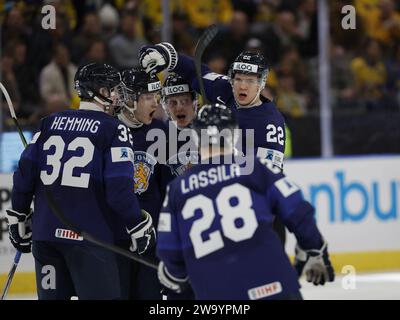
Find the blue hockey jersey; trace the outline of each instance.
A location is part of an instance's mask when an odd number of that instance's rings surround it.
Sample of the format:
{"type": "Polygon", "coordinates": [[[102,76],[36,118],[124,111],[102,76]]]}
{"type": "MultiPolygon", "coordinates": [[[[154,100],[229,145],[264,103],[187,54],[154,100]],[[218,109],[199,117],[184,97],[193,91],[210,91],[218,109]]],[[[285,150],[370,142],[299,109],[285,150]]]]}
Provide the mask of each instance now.
{"type": "Polygon", "coordinates": [[[272,226],[275,213],[283,221],[290,231],[294,233],[300,246],[307,249],[320,248],[322,244],[322,239],[314,220],[314,208],[303,199],[301,192],[277,167],[270,166],[270,162],[255,159],[253,174],[243,174],[242,167],[237,164],[203,164],[194,166],[170,183],[160,216],[158,227],[157,256],[163,261],[171,275],[180,278],[189,277],[197,299],[267,299],[282,298],[297,291],[299,287],[297,275],[289,260],[279,239],[272,226]]]}
{"type": "MultiPolygon", "coordinates": [[[[261,105],[248,108],[239,108],[234,99],[231,85],[227,76],[211,72],[207,66],[203,64],[201,70],[207,98],[213,103],[221,103],[231,108],[235,113],[239,126],[242,131],[241,140],[237,147],[244,153],[254,152],[258,157],[272,161],[276,165],[282,168],[284,159],[285,141],[285,124],[283,116],[278,110],[273,102],[263,97],[261,105]],[[246,139],[250,134],[254,134],[254,142],[250,145],[246,145],[246,139]]],[[[195,90],[199,93],[199,88],[193,59],[184,55],[179,55],[179,59],[174,71],[188,81],[195,90]]]]}
{"type": "Polygon", "coordinates": [[[199,157],[198,148],[195,143],[193,130],[190,126],[186,128],[180,129],[176,126],[175,122],[168,120],[166,123],[168,127],[168,155],[167,164],[171,171],[174,176],[178,176],[182,174],[189,168],[193,165],[199,163],[199,157]]]}
{"type": "Polygon", "coordinates": [[[151,125],[143,125],[138,128],[131,128],[133,139],[135,172],[134,179],[134,189],[140,204],[141,208],[150,213],[153,219],[154,226],[157,225],[159,213],[161,209],[162,202],[164,198],[166,186],[174,177],[165,163],[168,152],[168,138],[167,129],[164,122],[157,119],[153,119],[151,125]]]}
{"type": "Polygon", "coordinates": [[[32,140],[21,156],[18,168],[14,174],[12,198],[12,208],[20,212],[28,212],[34,196],[33,233],[33,240],[56,241],[79,244],[82,239],[69,230],[50,210],[44,194],[44,188],[50,188],[55,200],[67,218],[80,228],[102,240],[114,243],[118,238],[117,234],[122,234],[125,239],[129,238],[124,226],[131,228],[139,223],[142,219],[138,202],[133,190],[134,180],[132,138],[127,127],[123,123],[101,111],[95,111],[96,107],[93,103],[81,102],[81,110],[69,110],[51,115],[41,120],[40,131],[35,134],[32,140]]]}

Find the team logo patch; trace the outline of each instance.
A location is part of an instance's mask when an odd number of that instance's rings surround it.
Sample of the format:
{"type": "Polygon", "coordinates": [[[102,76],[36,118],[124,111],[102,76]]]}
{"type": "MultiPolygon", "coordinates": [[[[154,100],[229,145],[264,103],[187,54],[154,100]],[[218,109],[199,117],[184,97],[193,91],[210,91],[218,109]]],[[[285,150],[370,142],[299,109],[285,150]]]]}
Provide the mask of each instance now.
{"type": "Polygon", "coordinates": [[[71,230],[65,229],[61,229],[57,228],[55,232],[55,237],[57,238],[66,239],[70,240],[83,241],[83,237],[78,235],[78,234],[71,230]]]}
{"type": "Polygon", "coordinates": [[[141,194],[147,190],[149,185],[149,181],[151,176],[154,172],[154,167],[157,162],[154,157],[145,152],[139,151],[134,151],[134,185],[135,193],[141,194]]]}
{"type": "Polygon", "coordinates": [[[275,282],[267,284],[257,287],[248,290],[248,295],[250,299],[251,300],[255,300],[278,294],[278,293],[282,292],[282,287],[280,282],[275,282]]]}
{"type": "Polygon", "coordinates": [[[173,156],[169,159],[167,160],[167,164],[170,168],[172,173],[178,176],[182,175],[185,171],[194,165],[199,163],[199,153],[196,151],[188,151],[186,152],[181,152],[173,156]]]}

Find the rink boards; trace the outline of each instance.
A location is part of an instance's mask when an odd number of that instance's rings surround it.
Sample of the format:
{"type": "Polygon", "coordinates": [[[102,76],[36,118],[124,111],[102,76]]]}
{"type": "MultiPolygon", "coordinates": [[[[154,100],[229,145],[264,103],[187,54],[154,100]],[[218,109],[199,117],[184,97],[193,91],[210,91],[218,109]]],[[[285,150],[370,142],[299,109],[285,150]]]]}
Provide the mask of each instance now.
{"type": "MultiPolygon", "coordinates": [[[[316,218],[319,228],[328,242],[333,262],[337,273],[345,272],[351,268],[357,272],[362,271],[400,269],[400,167],[400,156],[368,156],[364,157],[349,157],[325,159],[286,160],[285,172],[291,180],[301,188],[306,199],[316,206],[316,218]]],[[[15,253],[8,239],[7,227],[3,211],[10,206],[10,197],[12,185],[12,174],[0,174],[0,286],[2,287],[14,257],[15,253]]],[[[13,282],[11,292],[31,292],[35,289],[34,280],[34,263],[31,255],[23,255],[13,282]]],[[[293,235],[289,235],[286,247],[287,252],[292,255],[295,242],[293,235]]]]}

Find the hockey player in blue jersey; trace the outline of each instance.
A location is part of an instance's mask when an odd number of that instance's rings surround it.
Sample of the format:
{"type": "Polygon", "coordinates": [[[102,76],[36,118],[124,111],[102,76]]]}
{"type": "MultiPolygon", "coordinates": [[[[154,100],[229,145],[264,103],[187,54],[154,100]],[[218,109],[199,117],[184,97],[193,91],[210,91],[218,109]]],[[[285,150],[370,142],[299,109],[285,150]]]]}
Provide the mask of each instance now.
{"type": "Polygon", "coordinates": [[[199,162],[197,147],[194,143],[191,125],[197,113],[198,101],[197,94],[193,89],[189,83],[176,73],[170,73],[164,83],[162,91],[162,105],[169,117],[168,126],[168,139],[169,145],[167,165],[169,166],[173,174],[179,176],[190,166],[199,162]]]}
{"type": "MultiPolygon", "coordinates": [[[[198,150],[193,140],[192,123],[197,114],[198,104],[198,96],[189,83],[176,73],[170,73],[164,82],[162,92],[162,103],[163,107],[170,119],[168,122],[169,134],[168,142],[169,144],[169,154],[167,164],[170,168],[173,175],[178,177],[194,164],[198,164],[200,160],[198,150]]],[[[194,295],[193,291],[189,285],[184,292],[178,293],[166,290],[167,300],[194,300],[194,295]]]]}
{"type": "Polygon", "coordinates": [[[88,242],[61,223],[49,207],[44,194],[45,188],[50,188],[52,195],[68,219],[81,229],[106,242],[115,243],[122,237],[131,240],[131,250],[141,254],[150,248],[155,242],[155,232],[150,214],[140,210],[139,204],[133,190],[133,178],[134,170],[133,161],[132,138],[126,126],[112,116],[115,101],[118,97],[121,80],[120,72],[108,65],[92,63],[79,68],[75,76],[75,86],[81,99],[79,110],[69,110],[50,115],[41,121],[40,128],[22,154],[14,178],[12,197],[12,209],[6,211],[11,241],[16,248],[25,252],[31,252],[31,242],[29,229],[32,222],[32,252],[35,259],[36,279],[39,299],[68,299],[76,294],[80,299],[118,299],[122,298],[117,258],[115,254],[103,248],[88,242]],[[34,197],[34,213],[30,214],[30,206],[34,197]]]}
{"type": "MultiPolygon", "coordinates": [[[[231,65],[228,76],[211,72],[207,66],[203,64],[201,70],[207,98],[213,103],[218,103],[226,105],[232,109],[242,130],[242,152],[246,153],[251,152],[261,158],[270,159],[276,166],[283,167],[285,140],[285,126],[284,119],[273,102],[263,97],[261,92],[265,86],[269,70],[266,62],[262,54],[251,52],[242,52],[231,65]],[[254,134],[252,145],[246,146],[246,129],[250,129],[254,134]]],[[[145,46],[140,49],[139,60],[143,68],[148,72],[159,72],[165,69],[177,73],[199,93],[199,88],[193,58],[180,54],[178,55],[174,47],[170,44],[165,42],[152,46],[145,46]]]]}
{"type": "Polygon", "coordinates": [[[157,253],[161,261],[159,265],[159,279],[164,286],[176,292],[182,292],[190,282],[197,299],[302,299],[297,274],[306,273],[307,280],[319,286],[334,279],[334,271],[329,260],[326,243],[319,232],[314,219],[314,208],[303,199],[301,192],[283,173],[268,160],[254,159],[254,170],[252,174],[243,174],[241,165],[234,163],[223,163],[224,155],[232,153],[233,143],[229,136],[223,136],[225,144],[221,145],[219,133],[226,128],[235,129],[236,122],[230,109],[222,105],[207,105],[202,108],[193,124],[200,137],[199,145],[202,163],[189,169],[182,175],[169,184],[158,224],[158,234],[157,253]],[[278,214],[287,227],[297,237],[295,271],[283,249],[277,235],[272,228],[273,214],[278,214]]]}
{"type": "Polygon", "coordinates": [[[191,86],[189,82],[185,81],[181,76],[175,73],[170,73],[163,84],[162,95],[162,105],[172,121],[176,124],[177,128],[182,129],[190,127],[192,122],[196,116],[198,104],[198,99],[197,94],[191,86]]]}
{"type": "MultiPolygon", "coordinates": [[[[163,121],[153,118],[160,99],[161,82],[156,75],[150,75],[140,68],[133,68],[122,72],[122,78],[124,85],[123,93],[117,112],[117,117],[130,128],[133,139],[135,173],[134,178],[134,191],[139,201],[140,207],[150,213],[155,225],[158,221],[158,217],[164,196],[167,183],[171,181],[173,177],[170,172],[169,168],[165,165],[167,149],[167,130],[163,121]],[[156,139],[161,139],[158,144],[159,148],[151,149],[156,139]]],[[[122,285],[126,298],[136,300],[162,300],[161,287],[157,277],[157,272],[153,269],[120,256],[120,270],[124,280],[122,285]]],[[[149,250],[145,256],[155,260],[155,250],[149,250]]]]}
{"type": "MultiPolygon", "coordinates": [[[[242,133],[240,142],[237,148],[245,154],[253,154],[262,159],[267,159],[283,169],[284,153],[286,136],[284,119],[274,103],[261,95],[261,92],[265,86],[269,71],[265,58],[262,54],[253,52],[242,52],[231,65],[227,76],[211,72],[204,63],[201,68],[202,79],[207,97],[211,102],[224,104],[231,108],[235,115],[242,133]],[[253,135],[253,139],[246,140],[253,135]]],[[[176,72],[181,76],[199,93],[199,86],[195,70],[193,58],[178,53],[171,44],[165,42],[152,46],[145,46],[140,49],[139,60],[143,68],[150,72],[158,72],[165,69],[176,72]]],[[[284,245],[286,237],[282,223],[276,218],[275,227],[284,245]]]]}

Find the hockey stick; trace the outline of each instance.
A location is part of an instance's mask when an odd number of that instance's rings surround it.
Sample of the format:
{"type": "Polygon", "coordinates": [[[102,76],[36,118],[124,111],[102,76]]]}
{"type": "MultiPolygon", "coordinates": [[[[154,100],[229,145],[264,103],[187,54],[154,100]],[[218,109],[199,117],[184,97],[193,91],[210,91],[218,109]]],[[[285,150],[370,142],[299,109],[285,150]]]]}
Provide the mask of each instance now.
{"type": "MultiPolygon", "coordinates": [[[[50,208],[57,217],[63,224],[76,233],[81,236],[86,240],[90,242],[98,245],[116,253],[124,256],[131,259],[143,264],[149,267],[157,270],[158,266],[156,263],[138,255],[98,239],[92,235],[79,228],[69,220],[66,217],[59,206],[57,204],[49,187],[44,187],[44,193],[47,201],[50,208]]],[[[15,114],[11,100],[4,86],[0,83],[3,92],[9,105],[10,112],[14,122],[15,123],[20,136],[25,146],[27,145],[25,137],[24,137],[15,114]]],[[[12,277],[14,273],[19,260],[19,256],[18,258],[17,264],[15,264],[16,259],[14,259],[13,272],[11,276],[11,281],[7,280],[8,288],[6,284],[7,291],[10,283],[11,283],[12,277]]],[[[17,251],[17,255],[21,256],[21,253],[17,251]]]]}
{"type": "Polygon", "coordinates": [[[22,142],[25,148],[27,146],[27,142],[23,134],[18,122],[13,105],[9,95],[6,89],[0,81],[0,87],[3,94],[6,99],[12,119],[16,127],[22,142]]]}
{"type": "MultiPolygon", "coordinates": [[[[13,105],[9,95],[6,89],[0,81],[0,88],[5,98],[9,108],[10,113],[14,123],[16,126],[22,142],[25,148],[28,145],[17,120],[13,105]]],[[[0,300],[4,300],[7,294],[15,273],[21,257],[21,252],[17,251],[12,265],[7,277],[7,279],[1,295],[0,300]]]]}
{"type": "Polygon", "coordinates": [[[76,233],[81,236],[86,240],[99,246],[126,257],[143,264],[149,267],[158,270],[158,264],[138,255],[101,240],[90,234],[82,230],[69,220],[68,220],[55,200],[49,187],[45,187],[44,191],[46,199],[50,208],[57,217],[63,224],[76,233]]]}
{"type": "Polygon", "coordinates": [[[206,29],[200,37],[198,41],[195,49],[194,60],[196,72],[197,79],[199,84],[200,91],[203,99],[203,104],[209,104],[209,101],[206,95],[201,72],[201,62],[202,56],[205,50],[210,43],[216,35],[218,33],[218,29],[217,25],[213,24],[206,29]]]}

